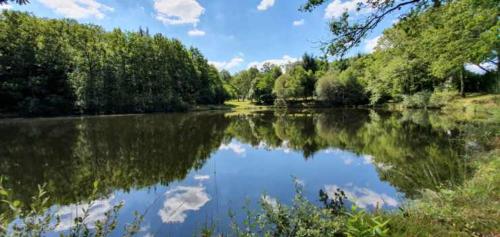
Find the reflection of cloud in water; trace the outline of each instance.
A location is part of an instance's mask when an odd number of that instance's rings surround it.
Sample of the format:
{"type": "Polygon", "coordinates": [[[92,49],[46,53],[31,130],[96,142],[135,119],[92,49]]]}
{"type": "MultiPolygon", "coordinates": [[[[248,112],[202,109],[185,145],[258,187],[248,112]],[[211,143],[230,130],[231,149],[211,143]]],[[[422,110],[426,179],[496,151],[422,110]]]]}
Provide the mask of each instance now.
{"type": "Polygon", "coordinates": [[[388,170],[392,168],[392,166],[384,164],[380,162],[376,162],[374,161],[374,157],[370,155],[368,155],[354,156],[357,158],[361,158],[363,163],[359,162],[353,163],[357,160],[353,158],[354,154],[351,156],[344,156],[343,153],[349,153],[346,151],[344,151],[340,149],[334,148],[336,149],[330,148],[322,151],[324,152],[322,153],[332,155],[330,154],[338,155],[345,165],[349,165],[353,164],[360,165],[362,164],[367,165],[372,165],[377,167],[383,170],[388,170]]]}
{"type": "Polygon", "coordinates": [[[85,218],[84,222],[90,229],[94,229],[96,221],[104,221],[106,218],[105,214],[113,208],[111,201],[115,198],[112,196],[107,199],[102,199],[94,201],[90,204],[74,204],[62,207],[57,211],[56,216],[60,216],[60,222],[55,229],[55,231],[64,231],[69,229],[75,226],[74,219],[78,217],[82,217],[84,213],[83,210],[88,210],[88,217],[85,218]]]}
{"type": "Polygon", "coordinates": [[[262,141],[261,141],[257,147],[259,149],[272,150],[277,151],[281,151],[288,154],[289,152],[290,154],[291,150],[289,146],[289,142],[288,140],[284,140],[279,147],[272,147],[270,146],[266,143],[262,141]]]}
{"type": "Polygon", "coordinates": [[[264,204],[265,203],[269,205],[273,208],[274,212],[275,211],[279,210],[277,209],[278,207],[278,203],[277,199],[272,197],[268,195],[263,195],[261,196],[261,200],[264,204]]]}
{"type": "Polygon", "coordinates": [[[388,170],[392,168],[392,166],[391,165],[387,165],[383,163],[379,162],[374,162],[374,157],[370,155],[363,155],[362,157],[364,161],[363,164],[370,165],[374,165],[381,169],[382,170],[388,170]]]}
{"type": "Polygon", "coordinates": [[[205,191],[205,188],[201,186],[197,187],[184,186],[180,186],[170,190],[165,193],[166,199],[163,204],[163,208],[159,210],[158,214],[161,218],[164,223],[183,223],[187,216],[186,211],[197,211],[207,203],[210,199],[208,195],[205,191]]]}
{"type": "Polygon", "coordinates": [[[350,154],[340,149],[334,149],[330,148],[322,151],[325,154],[332,155],[336,155],[342,160],[345,165],[349,165],[353,164],[355,160],[352,158],[350,154]]]}
{"type": "Polygon", "coordinates": [[[368,206],[377,207],[377,205],[381,207],[384,205],[394,207],[398,206],[398,201],[384,193],[379,194],[372,190],[367,188],[353,187],[339,187],[335,185],[326,185],[325,190],[329,196],[333,197],[334,194],[337,190],[339,188],[344,191],[348,199],[353,202],[358,206],[362,208],[367,208],[368,206]]]}
{"type": "Polygon", "coordinates": [[[322,151],[326,154],[328,154],[341,153],[342,151],[342,150],[335,148],[337,149],[335,149],[330,148],[322,151]]]}
{"type": "Polygon", "coordinates": [[[210,179],[210,176],[208,175],[196,175],[195,174],[194,179],[200,181],[204,181],[210,179]]]}
{"type": "Polygon", "coordinates": [[[243,155],[246,153],[246,149],[240,144],[233,141],[228,144],[222,144],[219,148],[219,150],[230,150],[239,155],[243,155]]]}

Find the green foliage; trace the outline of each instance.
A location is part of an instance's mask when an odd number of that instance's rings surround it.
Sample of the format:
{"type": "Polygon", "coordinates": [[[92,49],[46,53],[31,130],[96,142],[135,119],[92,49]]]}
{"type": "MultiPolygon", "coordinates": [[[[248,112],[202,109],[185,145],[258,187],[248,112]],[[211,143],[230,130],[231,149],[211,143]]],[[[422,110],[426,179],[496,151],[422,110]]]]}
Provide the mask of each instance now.
{"type": "Polygon", "coordinates": [[[166,38],[160,34],[150,36],[147,30],[141,29],[137,32],[122,32],[119,28],[107,33],[99,26],[79,24],[70,20],[51,20],[38,18],[28,14],[12,11],[4,11],[0,17],[0,111],[22,113],[28,115],[50,115],[80,113],[89,113],[93,114],[170,111],[196,104],[221,104],[228,96],[218,72],[204,57],[197,49],[186,49],[179,41],[166,38]]]}
{"type": "Polygon", "coordinates": [[[409,204],[405,209],[404,213],[393,216],[389,225],[394,232],[396,236],[488,236],[499,232],[499,226],[500,214],[498,211],[500,207],[499,200],[500,187],[498,170],[500,166],[498,150],[483,154],[475,154],[476,164],[478,167],[475,175],[462,185],[452,189],[444,189],[437,191],[426,191],[421,198],[409,204]]]}
{"type": "Polygon", "coordinates": [[[300,65],[294,65],[284,74],[279,77],[276,81],[274,85],[274,92],[279,99],[288,100],[288,99],[304,97],[311,96],[312,93],[305,89],[312,89],[305,86],[311,84],[314,78],[312,71],[307,71],[300,65]]]}
{"type": "Polygon", "coordinates": [[[412,95],[403,95],[403,99],[402,104],[405,108],[427,108],[429,105],[430,100],[431,96],[431,92],[425,91],[421,91],[423,92],[418,92],[412,95]]]}
{"type": "Polygon", "coordinates": [[[351,237],[368,237],[372,236],[381,237],[389,236],[389,230],[388,225],[391,220],[387,220],[382,216],[380,216],[375,213],[374,215],[366,212],[366,211],[353,206],[350,212],[347,213],[348,217],[346,227],[346,236],[351,237]]]}
{"type": "Polygon", "coordinates": [[[319,79],[316,88],[316,92],[318,99],[329,104],[344,105],[354,105],[365,104],[367,100],[367,96],[365,94],[363,86],[357,81],[356,77],[351,77],[348,74],[349,71],[343,71],[342,73],[334,72],[330,72],[325,75],[319,79]]]}
{"type": "MultiPolygon", "coordinates": [[[[7,211],[0,214],[0,235],[5,236],[20,237],[43,236],[49,233],[54,232],[61,223],[61,217],[56,214],[58,210],[50,209],[49,196],[45,189],[45,185],[39,186],[37,195],[33,196],[31,204],[27,207],[23,207],[20,201],[12,199],[12,193],[3,186],[2,182],[3,178],[0,178],[0,203],[8,206],[7,211]]],[[[76,237],[105,237],[110,236],[117,227],[118,223],[117,220],[119,211],[123,207],[123,203],[116,204],[104,214],[105,218],[90,224],[88,220],[90,211],[94,207],[93,201],[89,201],[86,205],[82,205],[81,214],[74,218],[71,228],[65,233],[60,233],[59,236],[76,237]]],[[[133,236],[139,232],[141,222],[143,221],[143,216],[137,213],[132,223],[125,225],[123,237],[129,237],[133,236]]],[[[93,183],[93,198],[97,193],[99,184],[97,181],[93,183]]]]}
{"type": "MultiPolygon", "coordinates": [[[[236,236],[248,237],[253,236],[290,236],[313,237],[328,236],[379,237],[388,236],[389,230],[387,226],[390,221],[381,216],[374,216],[353,206],[352,211],[347,211],[340,205],[338,211],[332,211],[329,206],[319,207],[304,198],[300,185],[296,184],[296,194],[292,205],[288,206],[275,201],[264,195],[261,200],[261,211],[256,213],[248,211],[246,220],[241,228],[234,220],[232,225],[234,234],[236,236]]],[[[322,197],[328,199],[328,196],[322,197]]]]}
{"type": "Polygon", "coordinates": [[[438,108],[440,108],[448,104],[459,95],[458,94],[457,92],[453,91],[444,90],[437,88],[432,94],[430,97],[429,102],[429,107],[438,108]]]}

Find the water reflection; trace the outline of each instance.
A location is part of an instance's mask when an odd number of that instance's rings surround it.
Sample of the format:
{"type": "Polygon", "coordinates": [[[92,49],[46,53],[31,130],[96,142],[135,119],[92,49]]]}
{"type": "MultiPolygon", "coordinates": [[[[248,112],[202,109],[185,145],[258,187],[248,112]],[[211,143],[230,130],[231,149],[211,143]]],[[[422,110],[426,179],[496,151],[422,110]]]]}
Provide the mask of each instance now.
{"type": "Polygon", "coordinates": [[[336,185],[325,185],[325,191],[329,196],[333,196],[338,189],[343,190],[347,197],[350,201],[355,203],[358,207],[365,208],[370,208],[397,207],[399,203],[396,199],[392,197],[385,193],[378,193],[368,188],[364,187],[360,187],[352,186],[352,184],[348,184],[348,185],[340,187],[336,185]]]}
{"type": "Polygon", "coordinates": [[[56,226],[55,231],[59,232],[63,231],[67,231],[76,226],[75,218],[83,216],[84,212],[87,217],[83,222],[90,228],[95,228],[95,223],[99,221],[102,222],[107,219],[106,213],[110,211],[116,203],[113,204],[114,196],[103,199],[95,200],[91,203],[83,204],[73,204],[64,206],[57,210],[56,215],[60,217],[60,223],[56,226]]]}
{"type": "MultiPolygon", "coordinates": [[[[437,186],[462,182],[469,169],[461,157],[466,151],[468,142],[460,139],[460,128],[455,122],[435,113],[419,112],[392,113],[366,110],[326,110],[322,111],[270,111],[247,114],[201,113],[78,118],[66,119],[0,120],[0,174],[6,177],[4,186],[13,190],[16,199],[28,204],[40,184],[46,183],[53,204],[65,205],[60,214],[70,220],[76,215],[77,203],[86,201],[91,197],[93,181],[99,180],[99,206],[92,215],[97,221],[109,206],[111,196],[118,201],[124,200],[128,211],[154,209],[146,218],[148,226],[158,229],[154,233],[187,233],[208,218],[227,215],[227,210],[241,208],[245,199],[272,201],[285,201],[293,196],[292,176],[299,178],[306,188],[307,194],[315,201],[318,189],[333,190],[339,187],[360,207],[372,208],[376,207],[395,208],[402,202],[398,196],[415,197],[423,189],[433,189],[437,186]],[[158,228],[161,224],[170,224],[173,229],[158,228]],[[260,195],[268,191],[267,197],[260,195]],[[154,202],[160,196],[161,202],[154,202]]],[[[59,228],[68,228],[70,224],[66,224],[59,228]]]]}
{"type": "Polygon", "coordinates": [[[164,223],[182,223],[185,221],[188,211],[197,211],[207,203],[211,199],[206,192],[205,187],[201,186],[182,186],[176,187],[170,190],[165,193],[166,198],[163,204],[163,208],[159,210],[158,214],[161,218],[164,223]]]}

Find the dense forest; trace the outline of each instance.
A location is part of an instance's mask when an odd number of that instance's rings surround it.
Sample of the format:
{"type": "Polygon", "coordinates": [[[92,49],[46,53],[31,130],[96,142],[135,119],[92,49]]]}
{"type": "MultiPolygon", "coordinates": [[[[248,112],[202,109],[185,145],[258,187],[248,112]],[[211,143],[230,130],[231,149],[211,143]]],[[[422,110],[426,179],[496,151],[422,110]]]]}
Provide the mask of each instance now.
{"type": "Polygon", "coordinates": [[[217,69],[209,64],[197,48],[186,48],[180,41],[167,38],[160,34],[150,35],[147,30],[141,29],[137,32],[125,32],[119,29],[108,32],[98,26],[86,24],[80,24],[73,20],[54,20],[38,18],[26,13],[5,10],[0,17],[0,112],[30,115],[51,115],[83,113],[93,114],[160,112],[184,109],[194,104],[222,104],[227,97],[217,69]]]}
{"type": "MultiPolygon", "coordinates": [[[[439,106],[456,94],[464,96],[466,92],[499,92],[498,60],[499,44],[498,2],[490,0],[457,0],[427,8],[421,7],[405,15],[394,25],[383,32],[373,53],[345,58],[339,57],[332,62],[328,62],[327,57],[318,58],[305,54],[300,62],[280,67],[265,64],[262,68],[252,68],[239,72],[229,80],[234,89],[229,92],[236,98],[249,99],[262,104],[285,103],[295,100],[314,97],[328,105],[342,105],[379,104],[392,100],[397,102],[401,101],[409,107],[439,106]],[[467,67],[478,68],[475,72],[467,71],[467,67]]],[[[366,26],[332,21],[330,27],[336,38],[331,42],[324,44],[327,55],[339,56],[358,44],[367,31],[358,32],[356,29],[370,30],[371,25],[366,26]]],[[[308,10],[311,6],[321,4],[325,1],[311,1],[303,7],[308,10]]],[[[375,21],[380,21],[381,17],[375,14],[375,21]]],[[[385,11],[389,6],[378,6],[385,11]]],[[[417,3],[426,1],[410,1],[417,3]]]]}
{"type": "MultiPolygon", "coordinates": [[[[253,67],[232,75],[223,69],[220,73],[196,48],[186,48],[180,41],[167,38],[160,34],[150,35],[147,29],[141,29],[137,32],[125,32],[119,29],[108,32],[96,25],[80,24],[72,20],[54,20],[38,18],[30,14],[4,10],[0,19],[0,112],[29,115],[94,114],[160,112],[186,109],[196,104],[221,104],[227,99],[250,100],[260,104],[284,106],[297,101],[312,101],[325,106],[381,104],[388,102],[400,102],[407,107],[440,107],[457,95],[465,96],[466,92],[499,92],[498,55],[500,44],[498,40],[498,2],[491,0],[458,0],[454,1],[433,1],[432,5],[424,1],[409,1],[416,6],[401,16],[398,22],[383,32],[379,39],[374,52],[344,58],[344,54],[354,47],[359,46],[361,41],[375,25],[367,23],[381,21],[384,14],[372,14],[365,25],[352,25],[347,15],[330,23],[330,29],[334,36],[332,41],[324,44],[325,56],[317,57],[305,54],[300,61],[287,65],[266,64],[259,68],[253,67]],[[466,68],[475,68],[474,72],[466,68]]],[[[365,6],[387,13],[395,11],[394,2],[365,6]]],[[[310,1],[302,9],[308,12],[326,1],[310,1]]]]}

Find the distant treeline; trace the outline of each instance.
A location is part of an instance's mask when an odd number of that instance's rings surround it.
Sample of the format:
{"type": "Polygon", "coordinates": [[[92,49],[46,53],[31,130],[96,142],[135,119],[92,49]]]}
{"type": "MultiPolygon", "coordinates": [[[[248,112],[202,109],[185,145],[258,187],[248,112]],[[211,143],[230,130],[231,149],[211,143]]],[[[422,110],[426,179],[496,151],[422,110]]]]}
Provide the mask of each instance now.
{"type": "Polygon", "coordinates": [[[107,32],[101,27],[88,24],[80,24],[73,20],[54,20],[35,17],[29,14],[13,11],[4,11],[0,16],[0,112],[30,115],[53,115],[82,113],[91,114],[158,112],[178,110],[197,104],[222,104],[227,97],[222,81],[216,68],[211,66],[197,48],[186,48],[180,41],[167,38],[160,34],[150,35],[146,29],[135,32],[125,32],[119,29],[107,32]]]}
{"type": "MultiPolygon", "coordinates": [[[[499,42],[498,37],[500,26],[498,19],[499,12],[498,1],[490,0],[458,0],[445,1],[442,5],[412,12],[401,19],[377,38],[377,45],[372,53],[341,59],[330,62],[325,58],[319,58],[305,54],[301,61],[281,67],[269,64],[259,68],[251,68],[238,73],[228,80],[234,89],[229,91],[234,98],[249,99],[262,104],[277,104],[282,105],[297,100],[312,98],[326,105],[345,105],[380,104],[389,101],[401,102],[408,107],[442,106],[452,97],[460,94],[464,96],[466,92],[500,92],[498,65],[499,42]],[[469,71],[472,66],[477,72],[469,71]]],[[[324,1],[309,1],[318,4],[324,1]]]]}

